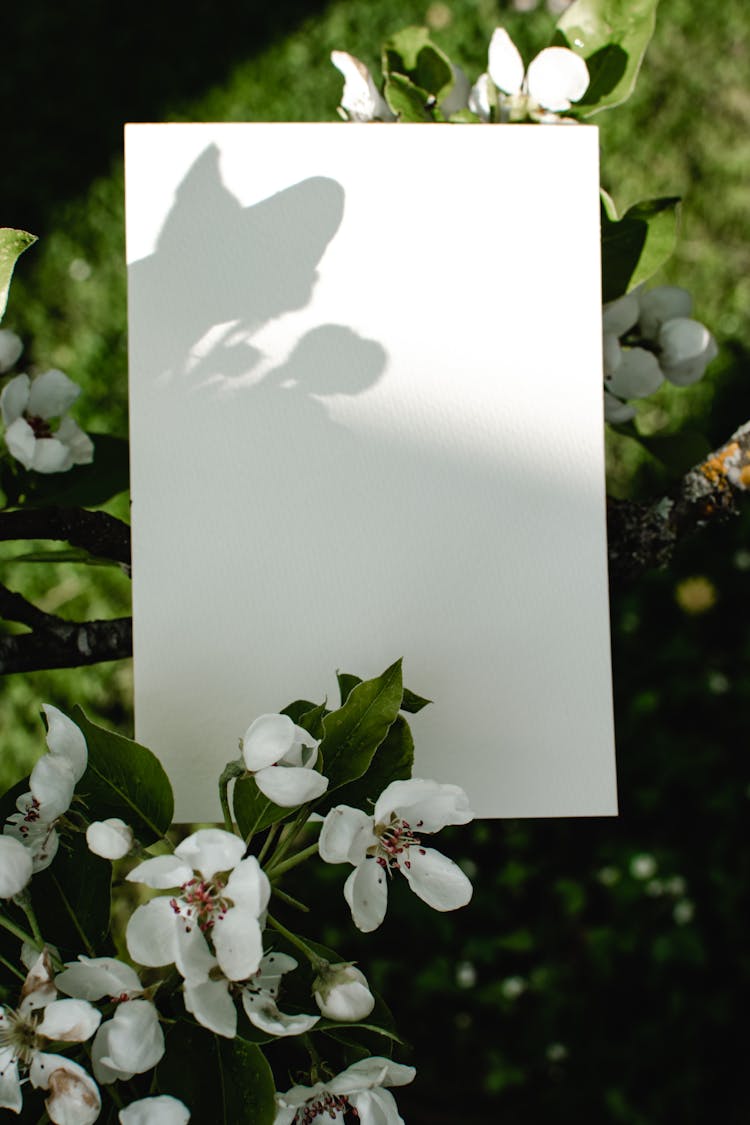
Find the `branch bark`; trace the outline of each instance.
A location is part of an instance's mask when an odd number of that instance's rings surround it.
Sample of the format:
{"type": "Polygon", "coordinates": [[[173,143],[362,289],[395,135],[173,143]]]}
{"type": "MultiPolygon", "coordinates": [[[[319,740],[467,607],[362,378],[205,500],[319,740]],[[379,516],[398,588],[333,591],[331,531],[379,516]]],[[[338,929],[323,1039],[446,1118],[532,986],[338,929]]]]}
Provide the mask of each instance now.
{"type": "Polygon", "coordinates": [[[66,541],[73,546],[82,548],[96,556],[106,558],[130,566],[130,527],[122,521],[104,512],[75,508],[41,507],[0,512],[0,540],[39,539],[45,540],[66,541]]]}
{"type": "Polygon", "coordinates": [[[125,658],[132,654],[132,623],[130,618],[91,621],[81,623],[64,621],[58,618],[56,624],[24,634],[0,636],[0,674],[75,667],[125,658]]]}

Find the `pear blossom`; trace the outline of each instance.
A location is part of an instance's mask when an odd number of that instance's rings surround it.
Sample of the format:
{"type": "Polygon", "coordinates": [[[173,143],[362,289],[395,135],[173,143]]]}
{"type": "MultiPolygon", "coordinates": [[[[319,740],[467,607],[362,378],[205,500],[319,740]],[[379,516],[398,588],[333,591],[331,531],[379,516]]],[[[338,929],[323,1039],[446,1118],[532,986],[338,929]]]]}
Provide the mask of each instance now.
{"type": "Polygon", "coordinates": [[[2,835],[0,839],[0,899],[9,899],[21,892],[28,883],[32,876],[33,866],[31,854],[23,844],[9,835],[2,835]]]}
{"type": "Polygon", "coordinates": [[[413,1067],[395,1063],[385,1058],[376,1056],[357,1061],[328,1082],[317,1082],[314,1086],[295,1085],[285,1092],[276,1094],[277,1110],[273,1125],[316,1125],[320,1122],[344,1122],[351,1116],[356,1116],[359,1125],[403,1125],[394,1097],[386,1087],[406,1085],[412,1081],[416,1072],[413,1067]]]}
{"type": "Polygon", "coordinates": [[[101,1101],[97,1085],[83,1067],[62,1055],[44,1051],[45,1043],[81,1043],[90,1039],[99,1026],[101,1014],[85,1000],[56,998],[49,955],[45,949],[40,955],[27,976],[21,995],[19,1007],[15,1010],[0,1006],[0,1107],[20,1114],[23,1104],[22,1087],[27,1078],[34,1087],[51,1091],[45,1103],[50,1120],[58,1125],[93,1125],[100,1113],[101,1101]]]}
{"type": "Polygon", "coordinates": [[[114,861],[124,857],[133,848],[133,830],[119,818],[110,818],[104,821],[95,821],[88,825],[86,832],[87,844],[91,852],[103,858],[114,861]]]}
{"type": "Polygon", "coordinates": [[[16,800],[17,812],[8,817],[3,829],[4,834],[16,838],[27,848],[31,856],[35,873],[51,865],[59,845],[56,824],[69,809],[77,782],[83,777],[88,763],[88,751],[83,733],[74,722],[52,705],[46,703],[43,707],[47,726],[46,739],[48,750],[33,767],[29,781],[30,789],[16,800]]]}
{"type": "Polygon", "coordinates": [[[23,344],[20,338],[13,332],[6,329],[0,329],[0,374],[3,374],[11,369],[16,363],[23,351],[23,344]]]}
{"type": "Polygon", "coordinates": [[[458,786],[414,778],[392,782],[376,801],[372,815],[346,805],[334,807],[326,816],[319,839],[319,853],[326,863],[351,863],[355,867],[344,885],[344,894],[356,926],[363,932],[372,932],[382,923],[387,907],[387,877],[394,870],[400,870],[417,896],[438,911],[452,910],[468,904],[472,894],[472,883],[457,865],[437,851],[422,846],[421,835],[436,832],[449,824],[464,824],[473,819],[466,793],[458,786]]]}
{"type": "Polygon", "coordinates": [[[331,965],[319,972],[313,984],[314,996],[322,1015],[329,1019],[341,1021],[358,1021],[366,1018],[373,1010],[375,1003],[374,997],[370,991],[365,975],[351,962],[331,965]]]}
{"type": "Polygon", "coordinates": [[[288,1015],[280,1011],[276,1002],[282,976],[297,967],[297,961],[287,954],[272,952],[264,955],[257,973],[247,981],[243,982],[241,996],[244,1010],[251,1023],[260,1030],[278,1037],[303,1034],[310,1030],[319,1020],[319,1016],[300,1014],[288,1015]]]}
{"type": "Polygon", "coordinates": [[[498,26],[492,36],[488,53],[488,71],[479,78],[470,95],[469,106],[483,121],[491,121],[493,105],[498,104],[500,121],[519,120],[529,117],[542,121],[558,119],[550,116],[567,110],[584,95],[589,85],[590,77],[585,61],[573,51],[559,47],[548,47],[536,55],[526,71],[520,53],[505,30],[498,26]]]}
{"type": "Polygon", "coordinates": [[[242,755],[246,768],[253,774],[256,784],[263,794],[280,807],[295,807],[320,797],[328,788],[328,779],[314,769],[318,756],[318,742],[301,727],[294,724],[288,716],[280,714],[265,714],[256,719],[247,730],[241,742],[242,755]]]}
{"type": "Polygon", "coordinates": [[[245,847],[243,839],[221,829],[201,829],[183,840],[172,855],[159,856],[141,863],[128,874],[127,879],[157,889],[178,888],[177,894],[158,896],[136,909],[128,922],[125,941],[132,959],[142,965],[156,967],[174,963],[184,978],[197,983],[204,981],[217,963],[224,976],[231,981],[245,980],[257,971],[263,956],[260,919],[266,909],[270,895],[270,883],[253,855],[243,859],[245,847]]]}
{"type": "Polygon", "coordinates": [[[345,82],[340,104],[340,113],[347,120],[358,122],[371,122],[377,120],[385,122],[394,121],[396,117],[378,90],[366,65],[353,55],[343,51],[332,51],[330,60],[343,76],[345,82]]]}
{"type": "Polygon", "coordinates": [[[135,970],[117,959],[108,957],[94,958],[80,956],[77,962],[72,962],[56,977],[55,984],[61,991],[78,998],[93,1001],[106,997],[117,1005],[113,1017],[101,1024],[94,1039],[91,1052],[94,1074],[99,1084],[108,1084],[118,1080],[127,1080],[154,1067],[164,1055],[165,1043],[155,1004],[144,998],[143,987],[135,970]]]}
{"type": "Polygon", "coordinates": [[[50,370],[30,381],[28,374],[19,374],[9,381],[0,394],[0,412],[6,429],[5,440],[11,454],[27,468],[43,473],[63,472],[78,464],[89,464],[93,459],[94,446],[91,440],[66,413],[80,393],[80,388],[59,370],[50,370]],[[62,419],[54,430],[51,422],[56,418],[62,419]]]}
{"type": "Polygon", "coordinates": [[[119,1112],[118,1119],[121,1125],[185,1125],[190,1119],[190,1112],[182,1102],[169,1095],[159,1095],[141,1099],[131,1103],[119,1112]]]}

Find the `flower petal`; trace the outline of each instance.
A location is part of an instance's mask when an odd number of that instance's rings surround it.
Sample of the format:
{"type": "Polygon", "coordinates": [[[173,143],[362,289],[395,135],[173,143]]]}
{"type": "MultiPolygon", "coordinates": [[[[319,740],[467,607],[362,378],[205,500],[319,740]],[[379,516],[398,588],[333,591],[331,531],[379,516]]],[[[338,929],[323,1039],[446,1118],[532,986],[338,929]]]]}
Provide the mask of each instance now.
{"type": "Polygon", "coordinates": [[[34,458],[37,440],[31,428],[24,418],[18,418],[8,426],[5,432],[5,442],[12,456],[18,460],[26,469],[30,469],[34,458]]]}
{"type": "Polygon", "coordinates": [[[257,971],[263,954],[261,930],[256,914],[240,906],[235,906],[216,919],[211,934],[218,962],[225,976],[234,981],[247,979],[257,971]]]}
{"type": "Polygon", "coordinates": [[[485,123],[490,122],[491,114],[493,88],[489,74],[483,73],[477,80],[469,93],[468,106],[472,113],[476,114],[485,123]]]}
{"type": "Polygon", "coordinates": [[[604,393],[604,412],[606,421],[613,424],[622,424],[632,419],[636,413],[636,409],[605,390],[604,393]]]}
{"type": "Polygon", "coordinates": [[[101,1013],[85,1000],[71,998],[53,1001],[45,1006],[43,1018],[36,1031],[51,1040],[58,1040],[68,1042],[84,1042],[94,1035],[101,1021],[101,1013]]]}
{"type": "Polygon", "coordinates": [[[99,1034],[106,1029],[106,1054],[101,1058],[104,1064],[117,1072],[123,1080],[128,1080],[135,1074],[143,1073],[157,1065],[166,1050],[164,1036],[154,1004],[146,1000],[140,999],[120,1003],[116,1009],[113,1018],[104,1025],[99,1034]]]}
{"type": "Polygon", "coordinates": [[[344,1070],[326,1085],[334,1093],[347,1095],[382,1086],[399,1086],[408,1084],[413,1081],[416,1071],[414,1067],[395,1063],[385,1057],[374,1056],[357,1061],[344,1070]]]}
{"type": "Polygon", "coordinates": [[[26,412],[30,415],[39,417],[45,420],[63,415],[81,394],[81,388],[60,371],[52,369],[36,377],[32,382],[26,412]]]}
{"type": "Polygon", "coordinates": [[[76,782],[83,776],[88,764],[88,754],[85,738],[79,727],[69,718],[55,707],[45,703],[42,708],[45,715],[47,726],[46,742],[50,753],[68,762],[76,782]]]}
{"type": "Polygon", "coordinates": [[[320,1016],[300,1014],[290,1015],[282,1013],[272,997],[243,990],[242,999],[244,1009],[251,1023],[265,1033],[279,1037],[304,1034],[318,1023],[320,1016]]]}
{"type": "Polygon", "coordinates": [[[175,854],[208,879],[212,879],[216,873],[233,869],[242,859],[245,849],[244,841],[234,834],[221,829],[210,828],[199,830],[186,838],[175,849],[175,854]]]}
{"type": "Polygon", "coordinates": [[[112,957],[89,958],[81,954],[76,962],[66,963],[66,968],[55,977],[55,984],[60,991],[77,998],[93,1001],[106,997],[117,997],[123,994],[140,993],[143,987],[134,968],[112,957]]]}
{"type": "Polygon", "coordinates": [[[454,862],[435,850],[418,847],[410,847],[399,864],[399,868],[414,892],[432,908],[442,912],[456,909],[466,905],[472,897],[473,888],[469,879],[454,862]]]}
{"type": "Polygon", "coordinates": [[[86,840],[90,851],[99,856],[109,860],[117,860],[124,857],[131,849],[133,845],[133,833],[129,826],[119,818],[109,818],[108,820],[92,822],[86,829],[86,840]]]}
{"type": "Polygon", "coordinates": [[[94,444],[91,438],[69,417],[64,417],[54,435],[68,448],[73,464],[90,464],[94,458],[94,444]]]}
{"type": "Polygon", "coordinates": [[[356,1092],[349,1096],[350,1103],[358,1115],[357,1120],[360,1125],[405,1125],[403,1118],[399,1114],[395,1099],[389,1090],[381,1088],[356,1092]]]}
{"type": "Polygon", "coordinates": [[[43,437],[36,440],[32,461],[29,467],[34,471],[48,474],[68,471],[73,465],[72,455],[67,446],[55,437],[43,437]]]}
{"type": "Polygon", "coordinates": [[[663,324],[659,333],[660,360],[665,377],[673,384],[679,386],[686,386],[696,382],[702,377],[707,366],[718,354],[718,348],[710,331],[701,323],[691,319],[682,317],[672,319],[663,324]]]}
{"type": "Polygon", "coordinates": [[[119,1112],[118,1118],[121,1125],[186,1125],[190,1118],[190,1113],[186,1106],[179,1100],[168,1095],[158,1095],[133,1102],[119,1112]]]}
{"type": "Polygon", "coordinates": [[[177,953],[176,916],[168,898],[164,896],[160,896],[136,908],[127,924],[126,935],[126,942],[129,954],[136,963],[151,967],[158,967],[174,963],[177,953]]]}
{"type": "Polygon", "coordinates": [[[497,27],[494,32],[490,42],[488,54],[488,69],[489,75],[497,88],[508,95],[520,94],[522,88],[524,75],[524,64],[519,52],[509,35],[504,29],[497,27]]]}
{"type": "Polygon", "coordinates": [[[17,839],[10,835],[2,834],[0,838],[0,899],[8,899],[19,893],[28,883],[32,876],[33,864],[31,852],[17,839]]]}
{"type": "Polygon", "coordinates": [[[242,740],[242,755],[247,769],[253,772],[275,764],[293,747],[295,740],[295,725],[288,716],[279,714],[265,714],[257,718],[247,730],[242,740]]]}
{"type": "Polygon", "coordinates": [[[638,324],[642,335],[648,339],[655,340],[663,323],[677,317],[689,318],[692,311],[692,298],[688,291],[683,288],[674,286],[658,286],[650,290],[639,292],[638,297],[640,312],[638,324]]]}
{"type": "Polygon", "coordinates": [[[605,305],[603,309],[603,331],[620,337],[634,327],[638,320],[640,312],[638,299],[634,292],[623,296],[605,305]]]}
{"type": "Polygon", "coordinates": [[[342,805],[330,810],[326,816],[320,834],[318,843],[320,856],[326,863],[339,863],[348,862],[357,866],[364,861],[367,848],[377,842],[373,829],[373,817],[361,810],[350,806],[342,805]]]}
{"type": "Polygon", "coordinates": [[[448,825],[465,824],[473,819],[473,813],[469,807],[469,800],[465,791],[456,785],[442,784],[435,781],[413,778],[393,782],[385,789],[376,802],[373,815],[377,824],[387,823],[392,812],[408,822],[411,827],[430,833],[438,831],[448,825]]]}
{"type": "Polygon", "coordinates": [[[9,380],[0,393],[0,411],[4,425],[8,427],[23,415],[28,403],[30,387],[30,380],[28,374],[20,374],[9,380]]]}
{"type": "Polygon", "coordinates": [[[236,906],[241,907],[255,917],[259,917],[267,907],[270,897],[270,884],[268,878],[261,868],[255,856],[250,856],[240,862],[231,873],[225,888],[225,894],[236,906]]]}
{"type": "Polygon", "coordinates": [[[605,388],[618,397],[627,399],[644,397],[654,393],[663,382],[664,376],[658,360],[651,352],[639,347],[623,348],[621,361],[614,373],[605,378],[605,388]]]}
{"type": "Polygon", "coordinates": [[[622,358],[622,349],[620,345],[618,337],[613,333],[604,332],[603,337],[603,371],[605,376],[613,374],[616,370],[620,363],[622,358]]]}
{"type": "Polygon", "coordinates": [[[229,1038],[235,1038],[237,1027],[237,1012],[226,982],[221,980],[205,980],[201,981],[186,981],[183,987],[185,1007],[202,1025],[216,1034],[229,1038]]]}
{"type": "Polygon", "coordinates": [[[31,792],[39,803],[44,821],[48,823],[55,820],[69,809],[75,786],[75,780],[70,764],[63,758],[46,752],[37,762],[33,768],[29,781],[31,792]]]}
{"type": "Polygon", "coordinates": [[[56,1125],[92,1125],[98,1118],[101,1108],[101,1100],[97,1086],[88,1073],[78,1064],[62,1056],[38,1052],[31,1063],[30,1078],[32,1085],[51,1091],[44,1104],[50,1119],[56,1125]]]}
{"type": "Polygon", "coordinates": [[[173,854],[159,856],[146,860],[131,870],[126,877],[127,881],[138,882],[155,889],[166,889],[182,886],[193,878],[193,870],[191,865],[173,854]]]}
{"type": "Polygon", "coordinates": [[[275,997],[278,992],[282,976],[298,967],[298,962],[292,957],[286,954],[277,952],[271,952],[263,956],[259,968],[252,981],[248,982],[248,986],[257,990],[266,992],[275,997]]]}
{"type": "Polygon", "coordinates": [[[528,69],[527,80],[528,93],[532,100],[547,109],[556,112],[569,109],[572,103],[578,101],[587,90],[590,80],[588,69],[584,60],[574,52],[566,48],[558,47],[549,47],[540,52],[531,63],[528,69]]]}
{"type": "Polygon", "coordinates": [[[378,928],[384,919],[387,907],[387,877],[384,868],[373,858],[368,858],[352,871],[344,886],[344,896],[350,908],[355,925],[363,932],[371,932],[378,928]]]}
{"type": "Polygon", "coordinates": [[[329,780],[315,770],[302,767],[280,765],[268,767],[260,770],[254,775],[256,783],[261,792],[278,806],[285,808],[297,807],[321,796],[328,788],[329,780]]]}
{"type": "Polygon", "coordinates": [[[357,58],[346,52],[334,50],[331,54],[331,61],[343,76],[345,81],[340,103],[342,109],[345,110],[350,120],[364,122],[376,120],[387,121],[394,121],[394,115],[378,91],[367,67],[357,58]]]}
{"type": "MultiPolygon", "coordinates": [[[[0,329],[0,374],[4,373],[11,369],[16,363],[23,351],[23,343],[19,336],[15,333],[6,329],[0,329]]],[[[0,397],[0,407],[2,406],[1,395],[0,397]]]]}

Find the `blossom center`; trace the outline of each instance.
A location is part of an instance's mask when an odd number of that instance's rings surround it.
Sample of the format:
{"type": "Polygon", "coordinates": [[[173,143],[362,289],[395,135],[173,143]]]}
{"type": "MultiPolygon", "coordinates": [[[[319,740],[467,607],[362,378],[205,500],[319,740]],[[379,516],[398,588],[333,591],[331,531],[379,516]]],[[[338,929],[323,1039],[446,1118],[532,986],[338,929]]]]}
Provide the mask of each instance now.
{"type": "Polygon", "coordinates": [[[319,1115],[327,1114],[333,1121],[341,1117],[355,1120],[359,1119],[358,1111],[351,1105],[347,1096],[332,1094],[327,1092],[321,1097],[307,1103],[298,1109],[291,1125],[311,1125],[319,1115]]]}
{"type": "Polygon", "coordinates": [[[52,436],[52,430],[48,421],[36,415],[25,414],[24,417],[37,439],[42,438],[48,438],[52,436]]]}
{"type": "Polygon", "coordinates": [[[175,913],[186,919],[196,923],[204,934],[211,930],[217,920],[223,918],[232,904],[222,894],[225,884],[218,880],[212,882],[194,878],[182,886],[182,899],[171,898],[170,905],[175,913]]]}
{"type": "Polygon", "coordinates": [[[38,1021],[13,1010],[6,1009],[0,1017],[0,1048],[10,1048],[15,1058],[24,1065],[29,1066],[36,1051],[40,1049],[41,1042],[36,1030],[38,1021]]]}
{"type": "MultiPolygon", "coordinates": [[[[374,833],[377,838],[378,842],[367,849],[369,855],[374,856],[381,867],[389,869],[403,865],[408,869],[410,865],[408,849],[416,845],[424,855],[424,849],[420,847],[421,841],[408,821],[392,816],[389,824],[375,824],[374,833]]],[[[416,826],[418,830],[424,822],[420,820],[416,826]]]]}

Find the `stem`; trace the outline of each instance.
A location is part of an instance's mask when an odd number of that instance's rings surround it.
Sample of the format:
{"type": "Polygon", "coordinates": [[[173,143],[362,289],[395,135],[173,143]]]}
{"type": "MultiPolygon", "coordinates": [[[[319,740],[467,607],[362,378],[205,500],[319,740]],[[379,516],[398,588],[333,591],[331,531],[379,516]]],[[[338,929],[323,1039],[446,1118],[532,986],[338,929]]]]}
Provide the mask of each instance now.
{"type": "Polygon", "coordinates": [[[279,888],[280,887],[272,886],[271,891],[275,895],[282,901],[298,910],[308,913],[310,912],[310,908],[303,903],[279,888]]]}
{"type": "MultiPolygon", "coordinates": [[[[259,865],[261,864],[274,840],[282,826],[282,822],[278,821],[270,827],[265,840],[257,857],[259,865]]],[[[248,845],[252,837],[252,833],[246,841],[246,845],[248,845]]]]}
{"type": "Polygon", "coordinates": [[[20,971],[20,970],[4,957],[0,954],[0,964],[4,965],[9,971],[19,978],[22,982],[25,981],[25,974],[20,971]]]}
{"type": "Polygon", "coordinates": [[[305,861],[312,856],[318,853],[318,843],[316,842],[288,859],[276,864],[272,864],[266,871],[267,876],[272,880],[278,877],[294,867],[305,861]]]}
{"type": "Polygon", "coordinates": [[[239,834],[238,830],[234,824],[228,797],[228,786],[231,781],[245,773],[244,764],[237,760],[228,763],[222,772],[218,781],[220,799],[225,829],[229,832],[239,834]]]}
{"type": "Polygon", "coordinates": [[[311,1061],[310,1074],[310,1078],[313,1085],[318,1081],[322,1075],[322,1061],[309,1033],[303,1033],[302,1039],[311,1061]]]}
{"type": "Polygon", "coordinates": [[[303,826],[306,824],[309,814],[307,807],[303,807],[293,822],[287,826],[287,833],[282,838],[272,858],[271,866],[273,866],[285,856],[292,846],[303,826]]]}
{"type": "Polygon", "coordinates": [[[29,897],[23,891],[21,895],[16,896],[15,900],[24,912],[31,928],[34,937],[41,949],[45,944],[44,939],[42,934],[32,905],[29,897]]]}
{"type": "Polygon", "coordinates": [[[316,972],[320,972],[328,967],[329,962],[318,956],[304,940],[290,931],[272,916],[268,913],[267,918],[267,923],[276,930],[301,952],[310,962],[316,972]]]}
{"type": "Polygon", "coordinates": [[[0,913],[0,925],[11,932],[22,941],[28,942],[32,945],[36,945],[36,938],[22,929],[22,928],[0,913]]]}

